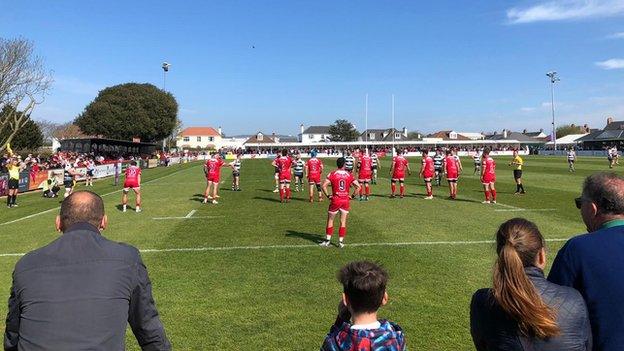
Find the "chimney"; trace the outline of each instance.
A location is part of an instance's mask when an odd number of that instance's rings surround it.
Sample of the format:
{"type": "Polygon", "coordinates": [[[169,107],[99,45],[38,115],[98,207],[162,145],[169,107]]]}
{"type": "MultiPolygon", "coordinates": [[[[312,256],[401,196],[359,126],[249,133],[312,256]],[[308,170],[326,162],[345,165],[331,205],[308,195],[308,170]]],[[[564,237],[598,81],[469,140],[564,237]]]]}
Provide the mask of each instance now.
{"type": "Polygon", "coordinates": [[[583,129],[583,130],[585,133],[589,133],[590,131],[589,125],[588,124],[584,124],[583,129]]]}
{"type": "Polygon", "coordinates": [[[526,134],[527,133],[527,129],[523,129],[523,134],[526,134]]]}
{"type": "Polygon", "coordinates": [[[405,127],[402,128],[402,133],[405,138],[407,138],[408,134],[407,128],[405,127]]]}
{"type": "Polygon", "coordinates": [[[220,125],[218,128],[218,134],[222,136],[223,135],[222,131],[222,127],[220,125]]]}
{"type": "Polygon", "coordinates": [[[539,132],[540,130],[540,133],[543,133],[544,129],[542,128],[540,128],[539,132]]]}
{"type": "Polygon", "coordinates": [[[503,129],[503,138],[505,138],[505,140],[508,136],[508,131],[505,129],[503,129]]]}
{"type": "Polygon", "coordinates": [[[300,133],[303,134],[304,132],[304,124],[301,124],[300,127],[300,133]]]}
{"type": "Polygon", "coordinates": [[[611,122],[612,124],[614,120],[613,117],[608,117],[607,120],[607,126],[611,124],[611,122]]]}

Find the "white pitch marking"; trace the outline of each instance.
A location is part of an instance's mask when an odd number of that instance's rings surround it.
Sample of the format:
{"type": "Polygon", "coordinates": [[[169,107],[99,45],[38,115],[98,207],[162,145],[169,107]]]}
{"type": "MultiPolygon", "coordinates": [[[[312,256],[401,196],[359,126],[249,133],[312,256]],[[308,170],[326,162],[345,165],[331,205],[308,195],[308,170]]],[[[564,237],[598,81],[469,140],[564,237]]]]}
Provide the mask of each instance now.
{"type": "Polygon", "coordinates": [[[517,207],[509,205],[498,203],[492,205],[496,205],[512,209],[517,210],[524,210],[524,209],[517,207]]]}
{"type": "Polygon", "coordinates": [[[527,209],[519,208],[517,209],[498,209],[494,211],[499,212],[519,212],[523,211],[536,212],[545,212],[554,211],[558,210],[554,208],[534,209],[527,209]]]}
{"type": "Polygon", "coordinates": [[[193,215],[194,214],[198,211],[197,210],[193,210],[191,211],[187,214],[186,218],[191,218],[193,215]]]}
{"type": "MultiPolygon", "coordinates": [[[[31,218],[44,214],[60,209],[60,206],[46,210],[20,218],[0,224],[0,226],[14,223],[31,218]]],[[[180,172],[190,169],[191,168],[187,168],[187,169],[177,171],[168,175],[158,178],[157,178],[144,182],[143,185],[151,183],[155,181],[170,177],[180,172]]],[[[124,189],[120,189],[101,195],[102,197],[110,195],[121,192],[124,189]]]]}
{"type": "MultiPolygon", "coordinates": [[[[139,251],[143,253],[156,253],[179,252],[195,252],[218,251],[251,250],[278,249],[309,248],[315,247],[323,250],[316,244],[305,244],[299,245],[293,244],[291,245],[274,245],[252,246],[233,246],[211,247],[182,248],[150,249],[140,249],[139,251]]],[[[442,245],[471,245],[492,244],[496,242],[492,240],[482,240],[478,241],[426,241],[404,242],[398,242],[358,243],[348,244],[348,247],[363,247],[386,246],[393,246],[397,247],[406,246],[419,246],[442,245]]],[[[0,255],[0,257],[19,257],[24,255],[24,253],[6,253],[0,255]]],[[[544,240],[548,242],[561,242],[569,240],[571,238],[551,238],[544,240]]]]}
{"type": "Polygon", "coordinates": [[[222,218],[226,216],[204,216],[190,217],[187,215],[188,216],[180,217],[155,217],[151,219],[156,220],[161,220],[180,219],[203,219],[222,218]]]}

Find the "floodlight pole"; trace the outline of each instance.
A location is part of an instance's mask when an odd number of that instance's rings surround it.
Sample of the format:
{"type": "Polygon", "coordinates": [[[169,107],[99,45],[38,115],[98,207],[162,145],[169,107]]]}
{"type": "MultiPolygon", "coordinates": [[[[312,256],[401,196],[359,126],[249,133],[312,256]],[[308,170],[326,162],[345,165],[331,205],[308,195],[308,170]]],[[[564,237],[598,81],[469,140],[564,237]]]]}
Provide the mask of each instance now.
{"type": "Polygon", "coordinates": [[[364,134],[365,148],[368,149],[368,106],[368,94],[366,94],[365,97],[365,129],[364,134]]]}
{"type": "Polygon", "coordinates": [[[393,93],[392,96],[392,151],[393,157],[395,154],[395,109],[395,97],[393,93]]]}
{"type": "Polygon", "coordinates": [[[555,119],[554,93],[554,86],[556,82],[560,81],[556,71],[551,71],[546,74],[550,79],[551,85],[551,100],[552,122],[552,134],[554,150],[556,151],[557,147],[555,119]]]}
{"type": "Polygon", "coordinates": [[[170,64],[166,62],[163,62],[161,68],[162,66],[163,72],[163,91],[166,91],[166,74],[169,70],[170,64]]]}

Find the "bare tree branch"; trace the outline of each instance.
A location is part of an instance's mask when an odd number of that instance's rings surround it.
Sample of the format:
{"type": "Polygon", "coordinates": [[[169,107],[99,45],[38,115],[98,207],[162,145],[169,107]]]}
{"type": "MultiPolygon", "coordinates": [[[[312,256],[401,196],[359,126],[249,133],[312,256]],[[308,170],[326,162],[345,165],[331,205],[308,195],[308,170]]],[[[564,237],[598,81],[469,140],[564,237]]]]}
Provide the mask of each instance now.
{"type": "Polygon", "coordinates": [[[45,70],[43,59],[35,54],[33,42],[23,39],[6,39],[0,38],[0,110],[4,115],[0,123],[0,131],[9,130],[0,141],[0,151],[4,150],[19,130],[28,120],[35,106],[43,102],[52,82],[51,73],[45,70]]]}

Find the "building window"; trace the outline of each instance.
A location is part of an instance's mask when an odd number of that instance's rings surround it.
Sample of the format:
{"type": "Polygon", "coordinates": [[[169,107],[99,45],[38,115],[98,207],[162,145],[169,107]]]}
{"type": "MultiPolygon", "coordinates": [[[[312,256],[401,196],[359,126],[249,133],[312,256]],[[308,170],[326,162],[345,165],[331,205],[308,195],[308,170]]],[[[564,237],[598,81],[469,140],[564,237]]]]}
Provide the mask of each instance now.
{"type": "Polygon", "coordinates": [[[263,141],[263,135],[262,133],[258,133],[257,136],[257,140],[259,141],[263,141]]]}
{"type": "Polygon", "coordinates": [[[213,142],[214,141],[214,137],[209,137],[208,140],[209,138],[209,142],[213,142]]]}
{"type": "Polygon", "coordinates": [[[202,140],[201,136],[197,136],[197,142],[201,142],[201,138],[202,140]]]}
{"type": "Polygon", "coordinates": [[[184,143],[185,142],[189,142],[190,141],[190,137],[186,136],[184,137],[183,138],[184,143]]]}
{"type": "Polygon", "coordinates": [[[395,139],[400,139],[401,137],[401,133],[395,133],[395,139]]]}
{"type": "Polygon", "coordinates": [[[457,134],[456,132],[453,132],[449,133],[449,139],[457,139],[457,134]]]}
{"type": "Polygon", "coordinates": [[[375,140],[375,133],[367,133],[367,139],[370,140],[375,140]]]}

